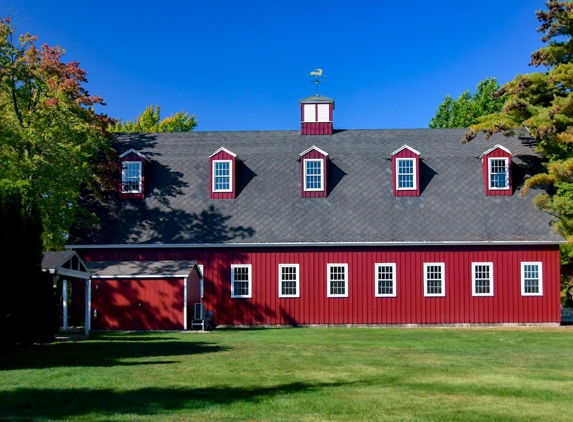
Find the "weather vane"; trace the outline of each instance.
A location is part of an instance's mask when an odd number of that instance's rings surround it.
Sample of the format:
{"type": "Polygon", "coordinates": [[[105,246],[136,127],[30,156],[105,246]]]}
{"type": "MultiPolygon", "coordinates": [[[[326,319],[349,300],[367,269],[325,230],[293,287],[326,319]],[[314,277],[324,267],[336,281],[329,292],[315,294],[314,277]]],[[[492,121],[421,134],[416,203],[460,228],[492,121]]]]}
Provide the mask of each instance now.
{"type": "Polygon", "coordinates": [[[317,68],[313,71],[310,72],[308,76],[315,77],[315,79],[310,81],[316,84],[316,94],[318,97],[318,84],[325,81],[322,80],[327,77],[322,75],[322,69],[317,68]]]}

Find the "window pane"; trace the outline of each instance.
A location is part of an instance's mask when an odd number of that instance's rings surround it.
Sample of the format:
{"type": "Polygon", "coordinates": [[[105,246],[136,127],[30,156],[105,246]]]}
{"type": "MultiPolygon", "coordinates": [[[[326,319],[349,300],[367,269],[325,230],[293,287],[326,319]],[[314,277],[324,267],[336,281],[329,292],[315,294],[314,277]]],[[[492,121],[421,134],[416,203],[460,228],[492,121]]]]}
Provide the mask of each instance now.
{"type": "Polygon", "coordinates": [[[394,277],[393,272],[393,266],[378,266],[378,295],[393,295],[393,281],[394,277]]]}
{"type": "Polygon", "coordinates": [[[330,295],[344,295],[346,292],[345,288],[346,284],[345,266],[331,266],[330,269],[330,295]]]}
{"type": "Polygon", "coordinates": [[[414,188],[414,164],[413,160],[398,160],[398,188],[414,188]]]}
{"type": "Polygon", "coordinates": [[[214,190],[230,190],[230,162],[214,162],[214,190]]]}
{"type": "Polygon", "coordinates": [[[134,192],[136,193],[141,191],[141,164],[138,162],[123,162],[122,179],[122,192],[134,192]]]}
{"type": "Polygon", "coordinates": [[[297,266],[282,266],[281,269],[281,295],[297,295],[297,290],[296,286],[297,282],[297,266]]]}
{"type": "Polygon", "coordinates": [[[488,294],[491,292],[491,288],[490,265],[475,265],[475,272],[474,276],[475,280],[475,294],[488,294]]]}
{"type": "Polygon", "coordinates": [[[249,267],[233,267],[233,292],[235,296],[247,296],[250,294],[249,289],[249,281],[250,277],[249,272],[249,267]]]}
{"type": "Polygon", "coordinates": [[[322,185],[321,181],[322,177],[322,161],[305,161],[305,179],[306,189],[321,189],[322,185]]]}
{"type": "Polygon", "coordinates": [[[508,187],[508,181],[509,183],[508,175],[508,171],[505,159],[490,159],[490,188],[504,188],[508,187]]]}
{"type": "Polygon", "coordinates": [[[524,265],[524,293],[531,293],[535,294],[540,292],[539,287],[539,269],[538,265],[532,264],[534,265],[524,265]]]}
{"type": "Polygon", "coordinates": [[[441,266],[433,265],[429,265],[426,270],[427,280],[427,294],[442,294],[442,270],[441,266]]]}

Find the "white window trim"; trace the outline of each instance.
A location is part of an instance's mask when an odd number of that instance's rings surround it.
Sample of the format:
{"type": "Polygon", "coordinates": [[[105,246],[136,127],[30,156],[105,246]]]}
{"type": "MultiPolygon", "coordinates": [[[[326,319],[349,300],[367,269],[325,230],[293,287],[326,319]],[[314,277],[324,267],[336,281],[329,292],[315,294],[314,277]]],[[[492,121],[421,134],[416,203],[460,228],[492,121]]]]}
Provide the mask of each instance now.
{"type": "Polygon", "coordinates": [[[331,122],[330,117],[330,104],[317,104],[316,109],[316,121],[322,123],[326,123],[331,122]],[[324,118],[321,118],[321,116],[324,116],[324,118]],[[326,113],[323,112],[326,111],[326,113]]]}
{"type": "Polygon", "coordinates": [[[212,163],[212,193],[227,192],[232,192],[233,190],[233,164],[232,160],[213,160],[212,163]],[[229,163],[229,188],[227,189],[216,189],[216,185],[215,182],[216,176],[215,171],[216,163],[220,163],[221,162],[225,162],[229,163]]]}
{"type": "Polygon", "coordinates": [[[488,189],[491,190],[509,190],[510,186],[509,163],[509,159],[506,157],[489,157],[488,160],[488,189]],[[497,187],[492,187],[491,184],[492,186],[491,180],[492,182],[491,164],[492,160],[501,160],[505,161],[505,166],[507,171],[506,178],[506,186],[501,188],[497,187]]]}
{"type": "Polygon", "coordinates": [[[406,191],[417,190],[417,166],[416,159],[414,158],[396,158],[395,168],[396,176],[396,189],[400,191],[406,191]],[[413,187],[404,187],[400,188],[399,185],[399,162],[401,162],[402,161],[412,161],[413,165],[413,187]]]}
{"type": "Polygon", "coordinates": [[[348,263],[327,263],[327,272],[326,276],[327,280],[327,297],[348,297],[348,288],[349,284],[348,281],[349,277],[348,270],[348,263]],[[330,294],[330,282],[331,284],[330,275],[330,267],[344,267],[345,275],[345,281],[344,279],[345,287],[345,294],[330,294]]]}
{"type": "Polygon", "coordinates": [[[278,269],[278,278],[279,286],[278,284],[279,292],[279,297],[286,298],[296,298],[300,297],[300,277],[299,264],[279,264],[278,269]],[[296,275],[295,286],[296,290],[296,294],[282,294],[282,268],[287,267],[295,267],[296,275]]]}
{"type": "Polygon", "coordinates": [[[204,265],[200,264],[198,264],[198,268],[199,268],[201,274],[200,285],[200,298],[203,299],[204,297],[204,265]]]}
{"type": "Polygon", "coordinates": [[[139,161],[123,161],[122,164],[122,193],[130,194],[131,193],[142,193],[142,163],[139,161]],[[128,164],[137,164],[139,175],[139,189],[135,190],[125,191],[123,190],[124,178],[124,166],[128,164]]]}
{"type": "Polygon", "coordinates": [[[252,298],[252,264],[231,264],[231,298],[252,298]],[[249,291],[248,295],[236,295],[234,292],[234,268],[248,268],[248,276],[249,274],[248,283],[248,291],[249,291]]]}
{"type": "Polygon", "coordinates": [[[375,263],[374,284],[375,282],[375,297],[397,297],[396,286],[396,263],[375,263]],[[378,270],[380,266],[388,267],[392,267],[392,288],[393,294],[379,294],[379,288],[378,270]]]}
{"type": "Polygon", "coordinates": [[[522,296],[543,296],[543,279],[542,262],[521,262],[521,292],[522,296]],[[539,274],[539,293],[525,293],[525,265],[537,265],[539,274]]]}
{"type": "MultiPolygon", "coordinates": [[[[304,159],[303,162],[303,170],[304,174],[303,177],[304,191],[324,191],[324,166],[325,168],[326,161],[322,159],[304,159]],[[307,179],[306,181],[307,173],[307,168],[306,163],[309,162],[320,162],[321,164],[320,181],[320,188],[307,188],[307,179]]],[[[311,176],[315,176],[317,175],[313,175],[311,176]]]]}
{"type": "Polygon", "coordinates": [[[445,267],[445,263],[441,262],[431,262],[427,263],[424,263],[424,297],[445,297],[446,293],[446,286],[445,267]],[[427,275],[427,270],[429,266],[441,266],[442,284],[442,291],[440,294],[432,293],[428,293],[427,284],[428,280],[427,275]]]}
{"type": "Polygon", "coordinates": [[[317,109],[316,104],[304,104],[303,107],[303,122],[306,123],[313,123],[317,121],[317,109]]]}
{"type": "Polygon", "coordinates": [[[493,262],[472,262],[472,296],[479,297],[490,297],[494,296],[494,285],[493,262]],[[490,293],[476,293],[476,266],[489,266],[490,282],[490,293]]]}

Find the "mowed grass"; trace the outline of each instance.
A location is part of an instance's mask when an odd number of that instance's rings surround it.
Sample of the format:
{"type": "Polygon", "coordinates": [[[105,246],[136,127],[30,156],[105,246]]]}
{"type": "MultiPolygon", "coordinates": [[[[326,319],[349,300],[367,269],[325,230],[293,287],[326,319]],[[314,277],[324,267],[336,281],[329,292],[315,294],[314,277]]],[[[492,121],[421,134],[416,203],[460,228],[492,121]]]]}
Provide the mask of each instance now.
{"type": "Polygon", "coordinates": [[[89,341],[60,343],[0,354],[0,421],[49,420],[157,420],[161,421],[200,420],[300,421],[375,420],[423,421],[430,420],[556,420],[573,421],[573,328],[372,329],[346,328],[299,328],[294,329],[219,330],[209,333],[119,333],[93,334],[89,341]]]}

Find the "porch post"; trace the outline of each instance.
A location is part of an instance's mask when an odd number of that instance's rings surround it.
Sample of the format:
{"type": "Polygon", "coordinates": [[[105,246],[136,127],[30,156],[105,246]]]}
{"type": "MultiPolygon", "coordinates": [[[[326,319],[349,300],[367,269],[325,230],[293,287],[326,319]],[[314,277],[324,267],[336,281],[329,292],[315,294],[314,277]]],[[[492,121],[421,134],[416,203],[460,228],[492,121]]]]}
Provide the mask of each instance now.
{"type": "Polygon", "coordinates": [[[88,336],[91,329],[91,279],[86,279],[88,280],[85,280],[86,287],[85,292],[85,335],[88,336]]]}
{"type": "Polygon", "coordinates": [[[68,327],[68,307],[67,309],[68,301],[68,291],[67,287],[68,287],[67,279],[64,279],[63,282],[62,298],[63,306],[63,328],[65,331],[68,327]]]}
{"type": "Polygon", "coordinates": [[[187,304],[187,285],[188,279],[186,276],[184,279],[184,308],[183,312],[184,322],[184,330],[186,330],[188,329],[187,324],[187,311],[188,313],[187,304]]]}

